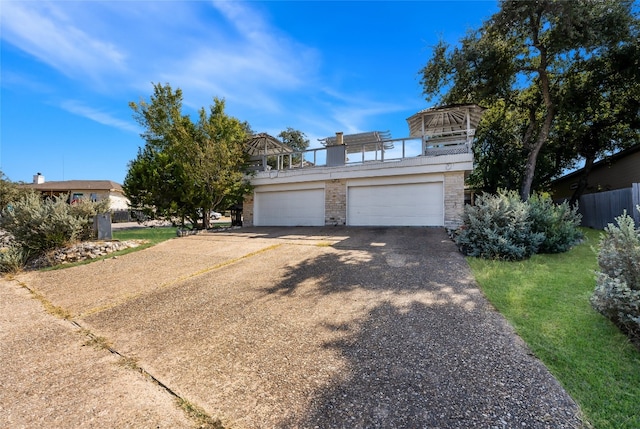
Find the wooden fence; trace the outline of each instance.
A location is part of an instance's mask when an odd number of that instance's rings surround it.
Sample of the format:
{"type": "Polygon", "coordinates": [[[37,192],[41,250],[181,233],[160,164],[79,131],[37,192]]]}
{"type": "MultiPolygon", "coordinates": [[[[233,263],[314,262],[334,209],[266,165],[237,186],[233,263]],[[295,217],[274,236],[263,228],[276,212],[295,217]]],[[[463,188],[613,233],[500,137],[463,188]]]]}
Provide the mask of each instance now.
{"type": "Polygon", "coordinates": [[[136,220],[132,218],[131,212],[128,210],[112,210],[111,215],[112,223],[116,223],[127,222],[135,221],[136,220]]]}
{"type": "Polygon", "coordinates": [[[579,204],[579,211],[582,215],[582,226],[590,227],[596,229],[603,229],[610,223],[615,223],[615,218],[621,215],[626,210],[627,214],[633,217],[637,225],[640,225],[640,213],[636,207],[640,204],[640,183],[634,183],[631,188],[628,188],[583,195],[580,199],[579,204]]]}

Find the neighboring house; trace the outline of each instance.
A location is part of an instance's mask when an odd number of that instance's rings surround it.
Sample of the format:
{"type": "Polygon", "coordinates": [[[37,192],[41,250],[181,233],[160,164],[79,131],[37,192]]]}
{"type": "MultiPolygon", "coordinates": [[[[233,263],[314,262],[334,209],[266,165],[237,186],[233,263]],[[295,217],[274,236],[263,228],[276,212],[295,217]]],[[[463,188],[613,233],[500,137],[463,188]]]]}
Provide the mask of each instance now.
{"type": "Polygon", "coordinates": [[[39,173],[33,176],[33,183],[24,185],[37,191],[41,192],[43,196],[56,196],[65,194],[69,194],[69,202],[72,203],[76,200],[83,199],[88,199],[92,201],[98,201],[106,199],[110,199],[110,208],[115,211],[120,210],[128,210],[129,201],[125,196],[121,185],[115,182],[108,180],[80,180],[54,181],[46,182],[44,176],[39,173]]]}
{"type": "MultiPolygon", "coordinates": [[[[640,183],[640,143],[600,161],[594,164],[588,178],[588,185],[584,194],[606,191],[629,188],[635,183],[640,183]]],[[[578,170],[556,180],[552,184],[552,195],[555,200],[561,200],[570,199],[578,185],[582,170],[578,170]]]]}
{"type": "MultiPolygon", "coordinates": [[[[285,168],[269,168],[266,158],[301,156],[288,150],[279,151],[277,141],[270,146],[267,134],[257,145],[255,137],[247,148],[255,161],[263,156],[262,168],[252,176],[253,193],[244,199],[243,216],[245,226],[314,226],[337,225],[362,226],[438,226],[455,227],[460,226],[464,203],[464,181],[473,168],[473,155],[471,149],[476,127],[485,109],[476,105],[454,105],[423,110],[407,119],[411,136],[400,139],[392,139],[388,132],[377,131],[350,135],[337,134],[321,140],[325,147],[302,152],[303,163],[285,168]]],[[[278,159],[274,166],[291,165],[278,159]]]]}
{"type": "MultiPolygon", "coordinates": [[[[582,217],[582,226],[599,229],[603,229],[610,223],[614,223],[616,218],[625,212],[634,218],[636,223],[640,223],[640,213],[635,209],[640,203],[640,144],[620,152],[594,164],[588,178],[588,186],[578,203],[578,210],[582,217]]],[[[557,201],[569,200],[578,184],[582,171],[578,170],[553,182],[552,187],[553,198],[557,201]]]]}

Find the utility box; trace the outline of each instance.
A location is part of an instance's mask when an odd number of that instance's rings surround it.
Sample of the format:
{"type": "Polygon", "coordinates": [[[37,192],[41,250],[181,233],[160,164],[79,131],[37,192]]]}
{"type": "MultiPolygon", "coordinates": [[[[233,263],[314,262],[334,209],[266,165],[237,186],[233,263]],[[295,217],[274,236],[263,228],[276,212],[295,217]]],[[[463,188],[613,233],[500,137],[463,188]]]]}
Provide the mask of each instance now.
{"type": "Polygon", "coordinates": [[[97,214],[94,218],[94,230],[97,231],[97,238],[100,240],[112,240],[112,234],[111,215],[108,211],[107,213],[97,214]]]}

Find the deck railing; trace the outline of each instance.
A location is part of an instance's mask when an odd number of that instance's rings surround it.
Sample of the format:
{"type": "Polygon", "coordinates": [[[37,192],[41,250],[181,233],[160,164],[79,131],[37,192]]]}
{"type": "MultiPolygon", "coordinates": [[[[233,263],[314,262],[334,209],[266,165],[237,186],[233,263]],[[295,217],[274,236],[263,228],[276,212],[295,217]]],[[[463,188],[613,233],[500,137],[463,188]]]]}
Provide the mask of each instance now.
{"type": "Polygon", "coordinates": [[[252,157],[250,170],[261,171],[321,167],[345,165],[360,165],[372,162],[390,162],[420,156],[433,156],[470,153],[471,147],[467,134],[452,133],[448,135],[442,135],[423,139],[419,137],[410,137],[344,146],[331,146],[311,149],[284,154],[252,157]]]}

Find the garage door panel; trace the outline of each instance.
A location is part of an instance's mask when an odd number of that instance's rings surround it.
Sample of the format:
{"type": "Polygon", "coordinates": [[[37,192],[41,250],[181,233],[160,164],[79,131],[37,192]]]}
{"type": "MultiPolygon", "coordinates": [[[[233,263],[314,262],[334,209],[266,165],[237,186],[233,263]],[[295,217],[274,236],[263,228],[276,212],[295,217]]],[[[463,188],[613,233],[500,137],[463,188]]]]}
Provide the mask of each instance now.
{"type": "Polygon", "coordinates": [[[324,226],[324,189],[305,189],[303,190],[295,190],[260,192],[256,192],[255,197],[255,219],[254,224],[257,226],[324,226]]]}
{"type": "Polygon", "coordinates": [[[443,226],[443,185],[440,181],[433,183],[418,183],[387,185],[376,185],[349,187],[348,192],[348,224],[357,226],[443,226]]]}

